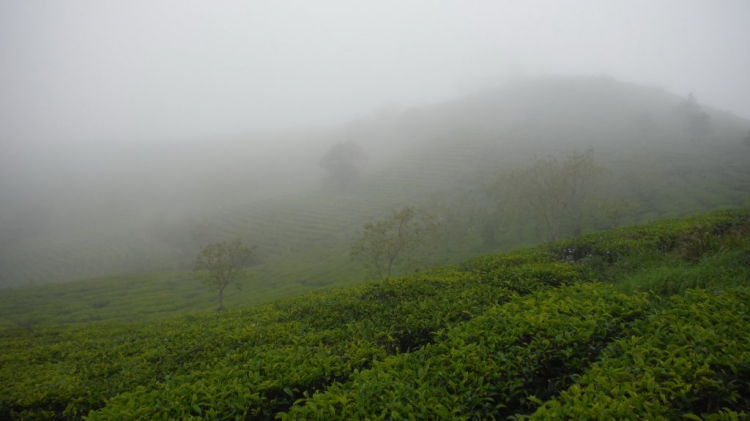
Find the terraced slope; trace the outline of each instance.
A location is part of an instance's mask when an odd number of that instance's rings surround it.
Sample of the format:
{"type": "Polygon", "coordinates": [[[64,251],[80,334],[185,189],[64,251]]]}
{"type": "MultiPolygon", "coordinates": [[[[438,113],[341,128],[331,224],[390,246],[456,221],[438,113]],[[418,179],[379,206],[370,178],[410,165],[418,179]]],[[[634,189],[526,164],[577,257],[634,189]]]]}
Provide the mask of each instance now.
{"type": "Polygon", "coordinates": [[[602,413],[616,418],[707,419],[738,419],[750,411],[748,372],[750,365],[750,287],[750,211],[727,211],[591,234],[546,246],[479,257],[458,265],[437,268],[415,275],[309,294],[222,314],[198,314],[150,323],[102,323],[0,330],[0,418],[11,419],[504,419],[509,417],[547,419],[597,419],[602,413]],[[671,277],[642,277],[661,268],[680,267],[694,282],[682,285],[671,277]]]}
{"type": "MultiPolygon", "coordinates": [[[[527,164],[532,160],[594,148],[597,161],[612,170],[605,188],[615,197],[639,201],[642,211],[628,222],[632,223],[711,210],[719,206],[746,206],[750,198],[750,148],[741,144],[750,126],[750,122],[704,106],[712,122],[713,133],[702,140],[691,139],[679,110],[683,99],[659,89],[617,82],[608,78],[580,77],[531,80],[451,102],[406,110],[386,118],[373,118],[324,133],[301,135],[271,157],[262,157],[239,140],[202,149],[194,144],[156,150],[139,148],[129,152],[108,151],[144,164],[144,171],[133,171],[130,164],[107,173],[108,161],[87,163],[97,171],[80,181],[90,184],[99,177],[106,182],[101,195],[78,193],[47,179],[49,195],[38,199],[15,220],[0,213],[0,287],[167,271],[186,267],[201,242],[242,233],[248,242],[258,245],[258,252],[267,264],[256,278],[258,285],[275,285],[299,292],[316,286],[348,284],[362,272],[342,256],[355,229],[399,206],[420,204],[430,197],[439,199],[475,187],[476,181],[498,169],[527,164]],[[339,195],[308,188],[304,194],[256,198],[255,192],[270,190],[278,174],[306,170],[296,183],[310,187],[323,176],[315,165],[325,146],[341,139],[358,141],[366,152],[387,149],[392,160],[372,167],[355,191],[339,195]],[[195,225],[210,225],[210,235],[198,241],[190,237],[195,225]],[[226,180],[206,162],[235,170],[226,180]],[[58,222],[67,218],[78,220],[72,227],[58,222]],[[39,213],[24,224],[19,222],[39,213]]],[[[466,253],[455,258],[455,251],[442,253],[442,261],[460,261],[478,245],[466,237],[451,241],[466,253]]],[[[504,238],[504,248],[530,243],[530,238],[504,238]]],[[[588,229],[607,228],[601,221],[592,221],[588,229]]],[[[19,200],[30,192],[14,192],[19,200]]],[[[293,184],[295,179],[287,177],[281,181],[293,184]]]]}

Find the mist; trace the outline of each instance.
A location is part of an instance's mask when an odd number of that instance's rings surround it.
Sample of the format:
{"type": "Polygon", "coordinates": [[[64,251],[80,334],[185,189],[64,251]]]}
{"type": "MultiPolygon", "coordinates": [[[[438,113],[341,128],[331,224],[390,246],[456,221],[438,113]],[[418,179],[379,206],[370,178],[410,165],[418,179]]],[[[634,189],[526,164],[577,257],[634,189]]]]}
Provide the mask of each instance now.
{"type": "Polygon", "coordinates": [[[749,34],[743,20],[750,8],[744,1],[702,2],[615,2],[593,5],[587,2],[443,2],[380,2],[373,4],[284,2],[280,3],[223,2],[219,5],[193,1],[129,2],[121,4],[81,1],[74,3],[9,1],[0,6],[2,143],[94,141],[99,142],[183,141],[230,134],[246,134],[260,130],[316,127],[337,124],[366,115],[384,104],[411,106],[444,100],[505,82],[520,75],[573,74],[607,74],[620,80],[661,86],[682,96],[692,91],[707,103],[750,118],[746,78],[750,65],[745,43],[749,34]]]}
{"type": "MultiPolygon", "coordinates": [[[[743,119],[750,118],[750,55],[747,51],[749,3],[741,1],[606,2],[392,2],[363,3],[253,2],[137,1],[119,3],[3,1],[0,8],[0,260],[6,268],[4,285],[65,280],[142,270],[182,268],[199,243],[187,233],[208,222],[217,226],[209,239],[231,235],[225,220],[242,211],[251,216],[265,203],[326,192],[326,174],[319,161],[334,145],[355,141],[363,149],[362,179],[401,173],[393,168],[428,161],[433,145],[477,139],[524,139],[495,146],[497,154],[477,153],[464,169],[523,161],[576,148],[613,147],[615,140],[632,137],[629,124],[639,116],[656,119],[664,138],[674,137],[678,123],[669,110],[692,92],[710,113],[728,139],[744,135],[743,119]],[[594,77],[607,93],[623,91],[617,110],[601,111],[596,133],[584,130],[550,91],[566,95],[566,89],[548,81],[563,78],[575,85],[578,77],[594,77]],[[31,275],[25,269],[36,259],[61,260],[60,267],[31,275]],[[104,244],[115,249],[106,260],[86,251],[104,244]],[[617,83],[638,85],[639,95],[612,88],[617,83]],[[626,112],[630,119],[606,119],[626,112]]],[[[600,87],[589,94],[578,92],[580,109],[595,114],[600,87]]],[[[285,239],[279,249],[294,250],[300,242],[285,234],[285,239]]],[[[248,232],[262,229],[262,221],[238,225],[248,232]]],[[[439,179],[434,168],[419,177],[439,179]]],[[[450,175],[455,179],[471,175],[463,169],[450,175]]],[[[341,226],[349,230],[362,220],[354,219],[341,226]]],[[[396,202],[412,194],[404,188],[396,202]]],[[[260,251],[267,259],[277,254],[260,251]]]]}

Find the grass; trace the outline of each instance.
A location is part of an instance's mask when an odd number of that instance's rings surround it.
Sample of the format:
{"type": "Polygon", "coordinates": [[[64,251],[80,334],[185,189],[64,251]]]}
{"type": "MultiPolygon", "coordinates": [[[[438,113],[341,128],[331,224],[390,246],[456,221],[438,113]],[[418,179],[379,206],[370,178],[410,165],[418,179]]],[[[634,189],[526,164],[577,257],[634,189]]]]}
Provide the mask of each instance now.
{"type": "Polygon", "coordinates": [[[699,288],[713,290],[746,285],[750,282],[750,244],[748,240],[750,228],[750,221],[744,220],[732,226],[713,230],[699,226],[681,236],[676,242],[674,250],[667,254],[651,252],[636,254],[610,269],[610,276],[617,280],[618,288],[626,292],[647,291],[662,295],[676,294],[690,288],[699,288]],[[625,269],[627,274],[617,273],[625,269]]]}

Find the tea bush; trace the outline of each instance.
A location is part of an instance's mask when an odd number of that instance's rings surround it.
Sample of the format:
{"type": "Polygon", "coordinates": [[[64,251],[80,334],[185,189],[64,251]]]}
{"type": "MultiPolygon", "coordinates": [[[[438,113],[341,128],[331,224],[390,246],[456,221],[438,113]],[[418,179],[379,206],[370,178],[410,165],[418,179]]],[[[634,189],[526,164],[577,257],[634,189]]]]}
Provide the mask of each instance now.
{"type": "Polygon", "coordinates": [[[721,211],[701,216],[592,234],[546,246],[476,257],[460,265],[439,267],[409,276],[307,294],[225,314],[198,313],[162,321],[131,323],[97,322],[77,325],[0,328],[0,419],[358,419],[500,419],[504,418],[571,419],[621,418],[626,419],[738,419],[750,410],[750,328],[749,301],[750,247],[747,211],[721,211]]]}
{"type": "Polygon", "coordinates": [[[372,369],[355,374],[350,382],[334,385],[326,391],[301,400],[283,419],[407,419],[412,416],[421,419],[480,419],[499,418],[527,409],[529,396],[552,394],[568,385],[573,374],[582,372],[608,343],[648,309],[648,300],[642,295],[624,295],[607,286],[592,284],[545,290],[498,306],[464,324],[441,332],[434,343],[412,353],[395,356],[376,363],[372,369]]]}
{"type": "Polygon", "coordinates": [[[630,337],[618,340],[602,359],[557,398],[545,403],[531,418],[541,420],[560,419],[731,419],[732,414],[744,418],[750,409],[750,299],[750,288],[740,287],[716,293],[700,290],[692,290],[671,298],[665,310],[654,314],[636,324],[630,337]]]}

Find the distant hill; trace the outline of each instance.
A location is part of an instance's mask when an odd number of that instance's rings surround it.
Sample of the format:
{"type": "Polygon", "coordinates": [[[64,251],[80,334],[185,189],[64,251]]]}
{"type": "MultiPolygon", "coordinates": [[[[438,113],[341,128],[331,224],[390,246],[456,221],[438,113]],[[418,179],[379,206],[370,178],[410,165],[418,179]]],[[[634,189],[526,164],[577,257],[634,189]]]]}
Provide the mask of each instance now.
{"type": "MultiPolygon", "coordinates": [[[[271,135],[237,136],[163,145],[81,146],[23,152],[17,160],[37,163],[5,169],[0,194],[5,198],[0,215],[0,284],[5,287],[185,268],[201,243],[239,233],[257,247],[262,261],[256,282],[266,288],[292,283],[307,289],[306,282],[320,285],[351,281],[352,276],[364,277],[346,255],[349,240],[364,222],[383,216],[394,207],[448,197],[476,185],[476,181],[499,169],[523,166],[534,160],[594,148],[598,161],[610,168],[616,194],[644,203],[634,221],[681,215],[724,205],[744,205],[750,193],[750,148],[741,144],[750,127],[750,122],[697,102],[710,121],[710,130],[698,137],[691,130],[686,99],[657,88],[619,82],[607,77],[561,77],[524,80],[445,103],[403,109],[391,106],[337,128],[271,135]],[[356,190],[345,192],[324,190],[318,160],[332,144],[354,139],[368,155],[356,190]]],[[[462,257],[445,255],[443,261],[454,261],[471,254],[475,244],[466,239],[454,239],[462,257]]],[[[530,238],[509,238],[503,247],[532,242],[530,238]]]]}

